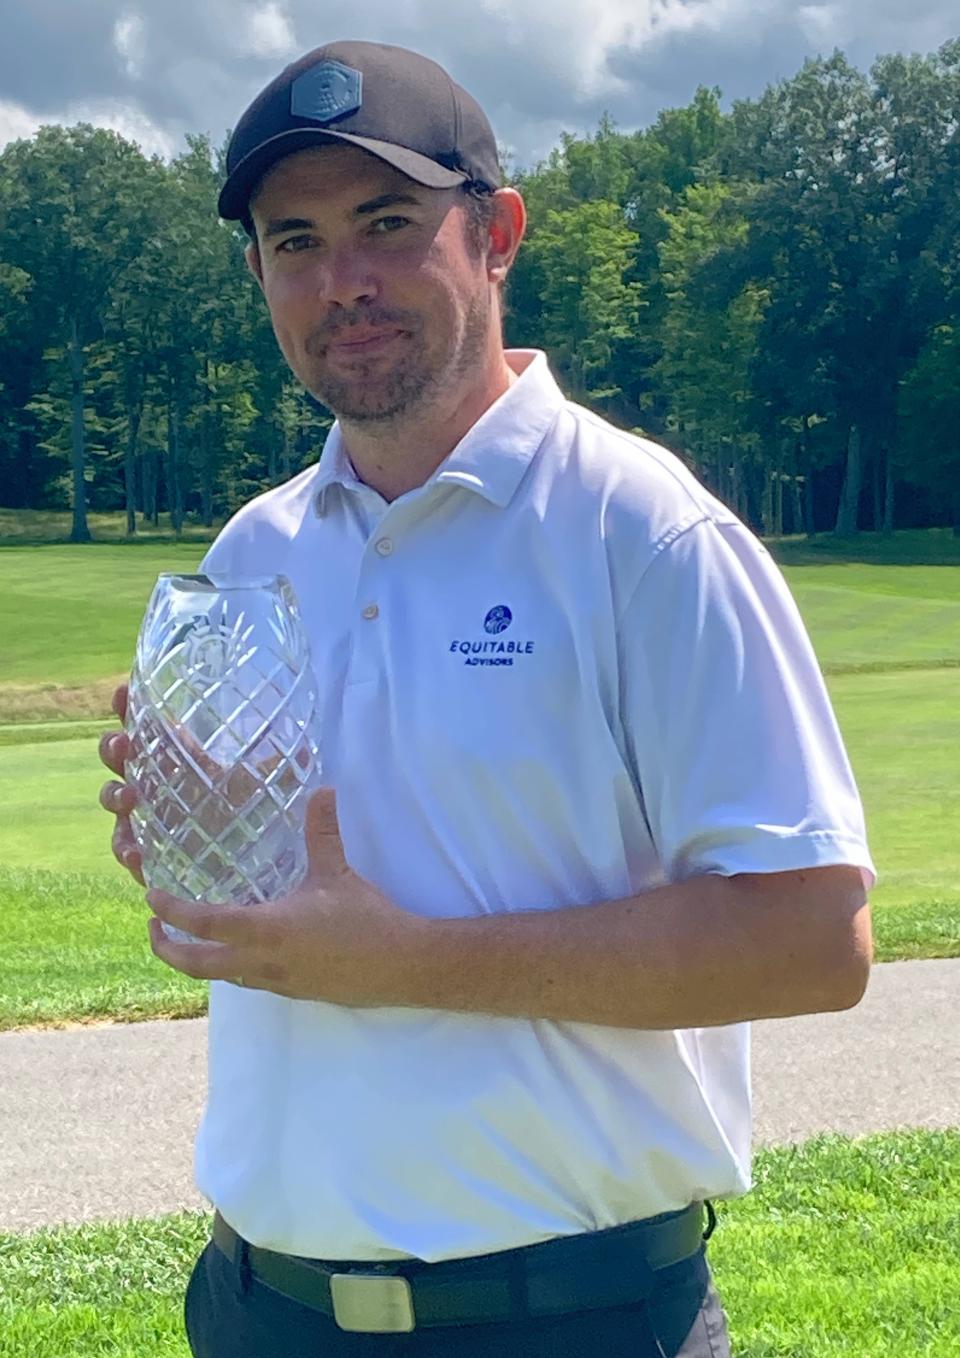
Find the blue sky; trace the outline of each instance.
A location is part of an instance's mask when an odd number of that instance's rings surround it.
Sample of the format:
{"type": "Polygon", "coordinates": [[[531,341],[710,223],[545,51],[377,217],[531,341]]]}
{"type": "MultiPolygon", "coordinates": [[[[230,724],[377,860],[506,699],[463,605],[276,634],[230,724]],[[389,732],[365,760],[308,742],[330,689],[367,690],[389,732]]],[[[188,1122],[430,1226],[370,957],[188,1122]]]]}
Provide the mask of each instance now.
{"type": "Polygon", "coordinates": [[[169,156],[182,148],[184,132],[208,132],[218,143],[256,93],[291,59],[325,42],[352,37],[409,46],[439,61],[485,107],[500,142],[517,166],[531,166],[557,144],[560,132],[591,133],[605,109],[623,131],[650,124],[660,109],[688,103],[698,84],[720,86],[726,107],[735,98],[757,96],[770,83],[793,74],[808,55],[829,54],[837,45],[863,70],[883,52],[930,52],[960,32],[960,13],[954,0],[826,0],[822,3],[767,0],[365,0],[228,0],[0,0],[0,143],[31,134],[42,123],[88,121],[115,128],[150,151],[169,156]]]}

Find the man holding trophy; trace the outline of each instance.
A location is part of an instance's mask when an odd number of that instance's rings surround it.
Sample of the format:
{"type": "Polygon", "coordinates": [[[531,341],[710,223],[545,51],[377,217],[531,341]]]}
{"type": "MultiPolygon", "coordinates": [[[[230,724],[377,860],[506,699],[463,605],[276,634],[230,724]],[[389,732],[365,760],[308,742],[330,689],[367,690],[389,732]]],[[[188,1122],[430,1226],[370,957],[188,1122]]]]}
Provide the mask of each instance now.
{"type": "Polygon", "coordinates": [[[501,290],[526,228],[521,194],[502,185],[494,136],[480,106],[433,61],[393,46],[337,41],[292,63],[249,106],[232,137],[219,215],[247,227],[247,255],[291,371],[337,418],[318,464],[240,509],[215,542],[162,629],[191,660],[189,693],[139,652],[130,705],[116,697],[128,733],[104,737],[102,759],[129,782],[107,784],[100,800],[117,815],[114,853],[150,890],[152,947],[162,961],[210,981],[209,1092],[196,1150],[197,1183],[216,1209],[212,1238],[189,1280],[185,1322],[195,1358],[349,1355],[719,1358],[730,1350],[706,1255],[716,1202],[750,1190],[749,1020],[853,1007],[864,995],[873,951],[866,893],[874,879],[858,794],[812,649],[787,588],[761,543],[663,447],[618,430],[562,396],[542,352],[503,349],[501,290]],[[249,688],[196,684],[215,653],[247,665],[259,654],[232,599],[253,576],[272,580],[309,644],[310,717],[283,719],[310,742],[267,739],[288,673],[303,676],[296,639],[271,642],[249,688]],[[221,896],[173,886],[217,846],[275,861],[268,821],[247,822],[279,803],[302,808],[303,863],[275,890],[221,896]],[[221,789],[216,831],[188,803],[182,771],[221,789]],[[179,877],[153,873],[147,859],[178,816],[179,877]],[[202,709],[207,726],[166,749],[153,705],[170,705],[169,733],[202,709]],[[254,692],[261,705],[249,730],[237,729],[254,692]]]}

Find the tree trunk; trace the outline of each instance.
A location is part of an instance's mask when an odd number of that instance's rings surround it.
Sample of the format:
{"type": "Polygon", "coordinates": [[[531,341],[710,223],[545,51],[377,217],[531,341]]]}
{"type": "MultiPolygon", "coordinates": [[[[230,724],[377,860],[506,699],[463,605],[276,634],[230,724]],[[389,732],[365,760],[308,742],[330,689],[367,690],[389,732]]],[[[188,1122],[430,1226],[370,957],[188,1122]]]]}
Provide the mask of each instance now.
{"type": "Polygon", "coordinates": [[[140,460],[141,465],[142,511],[144,518],[156,525],[157,517],[158,461],[156,451],[147,448],[142,454],[140,460]]]}
{"type": "Polygon", "coordinates": [[[213,490],[212,458],[209,447],[209,432],[207,426],[207,419],[205,415],[200,427],[202,480],[201,487],[201,506],[202,520],[205,527],[212,528],[213,512],[212,506],[213,490]]]}
{"type": "Polygon", "coordinates": [[[174,390],[174,383],[172,377],[168,386],[167,404],[167,437],[168,471],[167,477],[168,505],[172,526],[178,539],[181,537],[183,520],[182,495],[179,470],[179,429],[179,410],[174,390]]]}
{"type": "Polygon", "coordinates": [[[85,476],[84,407],[84,357],[79,335],[78,321],[75,315],[71,318],[71,329],[69,353],[72,387],[72,456],[73,520],[70,541],[74,543],[90,542],[91,538],[86,513],[85,476]]]}
{"type": "Polygon", "coordinates": [[[128,424],[128,433],[125,456],[126,535],[130,537],[136,534],[136,475],[138,434],[141,416],[141,407],[137,405],[129,408],[127,412],[128,424]]]}
{"type": "Polygon", "coordinates": [[[839,500],[837,517],[834,532],[839,536],[853,536],[858,530],[858,512],[861,478],[861,464],[860,455],[861,437],[859,427],[853,424],[849,430],[847,448],[846,472],[839,500]]]}
{"type": "Polygon", "coordinates": [[[894,527],[895,492],[891,457],[888,450],[886,459],[884,505],[883,514],[882,532],[884,536],[892,536],[894,527]]]}
{"type": "Polygon", "coordinates": [[[815,505],[813,475],[812,456],[809,445],[809,426],[808,417],[805,413],[803,417],[802,432],[802,451],[804,474],[804,517],[803,530],[808,538],[814,536],[815,530],[815,505]]]}
{"type": "Polygon", "coordinates": [[[738,456],[734,454],[730,467],[731,508],[737,517],[743,519],[745,516],[742,510],[741,499],[741,470],[738,456]]]}
{"type": "Polygon", "coordinates": [[[803,489],[805,478],[801,476],[795,476],[791,479],[792,493],[792,521],[791,530],[793,534],[798,535],[802,534],[804,530],[803,519],[803,489]]]}
{"type": "Polygon", "coordinates": [[[159,449],[154,448],[150,454],[150,462],[152,471],[151,478],[151,489],[152,495],[149,513],[153,528],[159,528],[159,487],[162,468],[159,449]]]}
{"type": "Polygon", "coordinates": [[[875,446],[872,468],[873,474],[873,532],[878,533],[882,532],[883,512],[883,464],[888,460],[885,448],[878,440],[875,446]]]}
{"type": "Polygon", "coordinates": [[[778,445],[777,464],[775,472],[773,508],[774,514],[774,535],[779,538],[783,536],[783,524],[784,448],[784,441],[780,440],[778,445]]]}

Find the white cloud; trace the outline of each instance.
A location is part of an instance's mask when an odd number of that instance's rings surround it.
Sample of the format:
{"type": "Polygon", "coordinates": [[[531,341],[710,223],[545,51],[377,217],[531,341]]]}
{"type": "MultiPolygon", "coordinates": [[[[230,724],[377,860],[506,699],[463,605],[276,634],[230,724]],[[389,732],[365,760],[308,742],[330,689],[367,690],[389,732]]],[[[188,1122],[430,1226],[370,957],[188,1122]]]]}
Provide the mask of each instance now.
{"type": "Polygon", "coordinates": [[[116,50],[123,60],[126,73],[131,79],[139,79],[142,75],[144,59],[146,54],[145,25],[142,15],[134,13],[125,13],[117,19],[113,31],[113,42],[116,50]]]}
{"type": "Polygon", "coordinates": [[[0,101],[0,148],[13,141],[32,137],[41,124],[42,120],[19,105],[11,102],[0,101]]]}
{"type": "Polygon", "coordinates": [[[511,148],[519,165],[530,165],[557,144],[559,130],[591,134],[605,109],[624,132],[649,124],[662,109],[688,104],[698,84],[719,85],[725,101],[758,96],[767,84],[794,75],[806,57],[840,48],[864,72],[879,52],[931,51],[960,30],[956,0],[740,0],[368,0],[202,0],[51,0],[3,5],[0,64],[0,140],[30,134],[40,122],[75,120],[79,110],[162,152],[186,132],[208,132],[216,145],[261,89],[296,55],[337,39],[364,39],[412,48],[438,61],[481,102],[500,141],[511,148]]]}
{"type": "Polygon", "coordinates": [[[88,123],[94,126],[113,130],[130,142],[137,143],[146,156],[158,155],[169,160],[177,151],[176,139],[164,131],[137,106],[120,100],[74,101],[61,110],[39,116],[14,103],[0,101],[0,149],[10,141],[32,137],[41,125],[55,125],[72,126],[78,123],[88,123]]]}
{"type": "Polygon", "coordinates": [[[271,0],[265,5],[250,12],[246,33],[242,40],[242,50],[251,55],[266,58],[280,58],[295,55],[297,44],[289,18],[275,0],[271,0]]]}

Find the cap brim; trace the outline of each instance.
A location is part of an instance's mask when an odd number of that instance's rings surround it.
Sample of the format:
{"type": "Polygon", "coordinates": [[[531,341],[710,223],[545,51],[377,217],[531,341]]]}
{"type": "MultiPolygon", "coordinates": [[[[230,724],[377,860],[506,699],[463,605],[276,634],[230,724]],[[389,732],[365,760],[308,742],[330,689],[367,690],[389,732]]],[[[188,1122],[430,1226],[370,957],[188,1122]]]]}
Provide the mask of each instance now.
{"type": "Polygon", "coordinates": [[[224,185],[218,200],[218,215],[225,220],[239,220],[247,213],[250,199],[257,185],[272,165],[284,157],[311,146],[336,142],[357,146],[391,165],[416,182],[430,188],[439,189],[453,188],[466,182],[469,176],[463,172],[449,169],[414,151],[388,142],[349,134],[305,127],[287,130],[263,143],[237,164],[224,185]]]}

